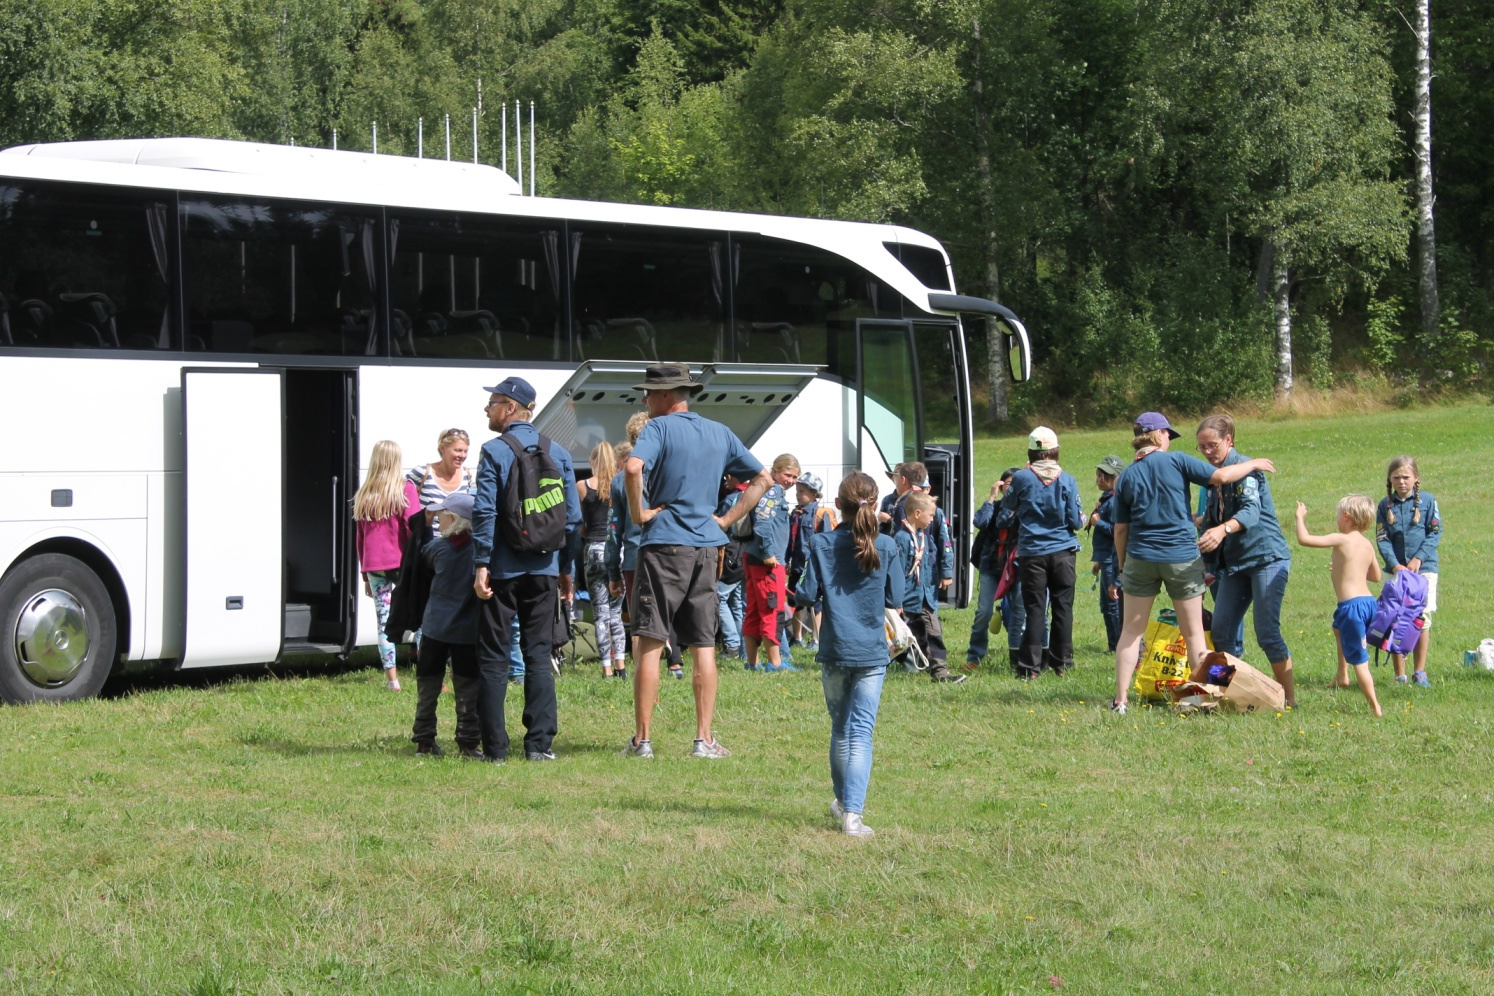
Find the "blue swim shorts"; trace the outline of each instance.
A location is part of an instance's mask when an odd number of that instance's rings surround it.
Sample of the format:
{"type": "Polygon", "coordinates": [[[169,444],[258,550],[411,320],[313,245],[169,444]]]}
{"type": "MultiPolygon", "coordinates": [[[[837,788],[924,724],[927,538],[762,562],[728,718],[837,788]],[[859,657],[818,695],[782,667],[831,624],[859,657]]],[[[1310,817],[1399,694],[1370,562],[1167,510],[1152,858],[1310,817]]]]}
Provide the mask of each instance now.
{"type": "Polygon", "coordinates": [[[1362,596],[1339,602],[1333,618],[1333,627],[1337,631],[1345,660],[1351,665],[1367,664],[1370,658],[1365,644],[1368,625],[1374,620],[1377,610],[1377,600],[1370,596],[1362,596]]]}

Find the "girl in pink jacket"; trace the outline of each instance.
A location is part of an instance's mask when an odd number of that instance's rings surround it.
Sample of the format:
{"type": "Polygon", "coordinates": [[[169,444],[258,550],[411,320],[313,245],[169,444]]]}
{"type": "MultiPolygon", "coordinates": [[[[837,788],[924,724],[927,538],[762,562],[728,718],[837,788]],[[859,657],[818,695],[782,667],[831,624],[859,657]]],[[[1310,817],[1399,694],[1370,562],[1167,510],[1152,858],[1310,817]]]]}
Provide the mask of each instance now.
{"type": "Polygon", "coordinates": [[[420,509],[418,490],[403,474],[401,449],[395,441],[383,440],[375,443],[367,478],[354,498],[353,509],[356,526],[356,543],[360,566],[365,582],[365,590],[374,600],[379,625],[378,646],[388,690],[401,691],[396,671],[395,648],[384,632],[389,615],[391,596],[397,580],[404,546],[409,537],[408,517],[420,509]]]}

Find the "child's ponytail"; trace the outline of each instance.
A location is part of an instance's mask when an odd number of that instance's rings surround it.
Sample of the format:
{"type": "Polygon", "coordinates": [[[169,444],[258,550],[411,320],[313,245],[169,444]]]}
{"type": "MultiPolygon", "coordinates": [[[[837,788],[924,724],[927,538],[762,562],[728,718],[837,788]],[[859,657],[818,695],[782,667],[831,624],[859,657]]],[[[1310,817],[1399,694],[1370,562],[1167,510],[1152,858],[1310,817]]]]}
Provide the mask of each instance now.
{"type": "Polygon", "coordinates": [[[856,560],[865,571],[873,571],[881,568],[881,559],[876,549],[876,538],[880,531],[876,505],[877,493],[876,485],[871,477],[861,472],[853,472],[842,479],[838,492],[836,503],[841,512],[845,524],[850,525],[856,545],[856,560]]]}

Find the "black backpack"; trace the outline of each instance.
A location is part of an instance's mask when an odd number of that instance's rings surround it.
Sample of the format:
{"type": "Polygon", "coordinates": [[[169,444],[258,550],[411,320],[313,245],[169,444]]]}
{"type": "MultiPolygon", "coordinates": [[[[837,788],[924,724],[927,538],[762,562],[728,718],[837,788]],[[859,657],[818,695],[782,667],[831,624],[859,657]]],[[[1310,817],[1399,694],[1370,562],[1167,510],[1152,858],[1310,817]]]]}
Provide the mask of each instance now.
{"type": "Polygon", "coordinates": [[[743,553],[744,544],[742,540],[732,538],[724,548],[721,573],[718,581],[728,584],[734,584],[742,582],[745,576],[743,553]]]}
{"type": "Polygon", "coordinates": [[[551,440],[541,434],[536,446],[524,447],[508,433],[501,437],[513,451],[515,461],[508,475],[500,533],[505,544],[516,552],[526,554],[552,554],[564,548],[567,514],[564,476],[549,455],[551,440]]]}

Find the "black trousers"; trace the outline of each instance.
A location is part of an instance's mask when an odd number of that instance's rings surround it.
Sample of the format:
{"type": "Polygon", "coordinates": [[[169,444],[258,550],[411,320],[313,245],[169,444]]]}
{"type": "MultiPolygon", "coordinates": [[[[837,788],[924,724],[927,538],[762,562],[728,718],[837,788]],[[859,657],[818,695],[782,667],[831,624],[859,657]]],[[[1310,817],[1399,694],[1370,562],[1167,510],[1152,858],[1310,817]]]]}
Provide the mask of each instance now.
{"type": "Polygon", "coordinates": [[[919,613],[905,613],[905,621],[919,646],[929,660],[929,671],[931,675],[947,670],[947,654],[942,635],[942,625],[936,609],[925,606],[919,613]]]}
{"type": "Polygon", "coordinates": [[[1019,557],[1018,569],[1023,591],[1023,601],[1027,623],[1016,667],[1022,675],[1037,676],[1046,664],[1059,674],[1073,665],[1072,615],[1076,576],[1076,550],[1037,556],[1019,557]],[[1043,647],[1044,601],[1052,613],[1046,660],[1043,647]]]}
{"type": "Polygon", "coordinates": [[[523,723],[525,728],[524,748],[528,753],[549,751],[557,730],[557,707],[551,658],[554,642],[558,579],[554,576],[522,575],[514,578],[490,580],[493,597],[479,604],[477,659],[479,674],[478,710],[484,753],[494,759],[507,758],[509,746],[504,709],[510,669],[509,652],[511,620],[519,619],[521,652],[525,662],[523,723]]]}
{"type": "Polygon", "coordinates": [[[479,675],[475,644],[449,644],[425,635],[422,639],[422,651],[416,665],[417,698],[412,740],[417,744],[434,743],[437,733],[437,703],[442,690],[447,662],[451,664],[452,682],[456,703],[456,741],[460,749],[478,748],[481,738],[478,711],[479,675]]]}

